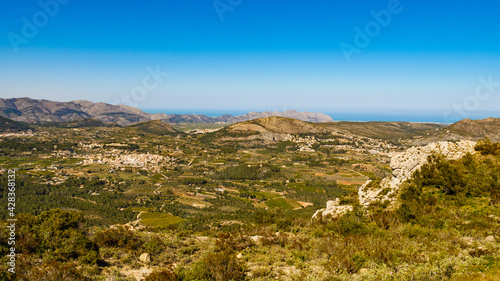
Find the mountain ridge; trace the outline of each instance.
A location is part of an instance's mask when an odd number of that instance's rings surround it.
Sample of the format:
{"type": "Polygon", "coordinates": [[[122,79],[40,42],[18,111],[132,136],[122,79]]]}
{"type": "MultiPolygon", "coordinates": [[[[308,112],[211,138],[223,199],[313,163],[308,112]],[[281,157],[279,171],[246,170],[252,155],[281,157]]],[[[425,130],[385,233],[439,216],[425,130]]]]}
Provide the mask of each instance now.
{"type": "Polygon", "coordinates": [[[61,102],[42,99],[33,99],[25,97],[21,98],[0,99],[0,116],[14,120],[29,123],[54,122],[66,122],[81,119],[93,118],[108,123],[116,123],[122,126],[126,126],[135,123],[154,120],[160,120],[167,123],[234,123],[266,117],[277,116],[292,118],[304,121],[319,123],[324,122],[331,122],[334,120],[329,116],[323,113],[301,112],[293,110],[288,110],[284,112],[271,112],[267,111],[260,113],[253,111],[244,115],[235,116],[229,115],[224,115],[216,117],[210,117],[205,115],[187,114],[183,114],[147,113],[137,108],[123,105],[114,105],[101,102],[96,103],[85,100],[76,100],[68,102],[61,102]]]}

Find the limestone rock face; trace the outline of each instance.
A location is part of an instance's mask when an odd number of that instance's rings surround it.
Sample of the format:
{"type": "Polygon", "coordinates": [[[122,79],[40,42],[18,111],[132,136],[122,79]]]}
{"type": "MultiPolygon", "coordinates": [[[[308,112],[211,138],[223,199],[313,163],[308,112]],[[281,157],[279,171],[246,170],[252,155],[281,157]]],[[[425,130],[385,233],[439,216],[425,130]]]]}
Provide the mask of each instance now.
{"type": "Polygon", "coordinates": [[[325,216],[329,216],[334,219],[342,217],[342,216],[348,212],[353,210],[353,206],[349,205],[340,205],[340,199],[338,198],[337,197],[335,201],[328,201],[325,209],[321,209],[317,211],[316,212],[313,216],[313,218],[319,218],[320,215],[325,216]]]}
{"type": "MultiPolygon", "coordinates": [[[[401,184],[410,178],[420,167],[426,163],[428,156],[434,153],[441,154],[445,157],[450,160],[458,159],[464,156],[468,153],[475,153],[474,149],[476,142],[466,140],[462,140],[456,143],[450,142],[442,142],[432,143],[422,147],[412,147],[404,152],[393,154],[390,165],[393,175],[385,178],[381,181],[380,186],[377,185],[372,187],[370,180],[360,187],[358,191],[358,198],[361,205],[366,207],[375,202],[383,202],[387,201],[391,204],[395,202],[401,184]]],[[[334,201],[328,201],[326,209],[319,210],[313,215],[313,219],[320,214],[324,215],[330,215],[334,218],[338,218],[354,208],[349,205],[339,205],[339,198],[334,201]]]]}
{"type": "Polygon", "coordinates": [[[432,143],[422,147],[413,147],[402,153],[398,153],[391,158],[391,168],[393,172],[393,177],[391,180],[391,186],[398,185],[411,177],[415,171],[419,169],[423,164],[427,163],[427,157],[433,153],[441,154],[450,160],[455,160],[461,158],[468,153],[475,153],[474,148],[477,142],[465,140],[462,140],[456,143],[448,142],[442,142],[432,143]]]}
{"type": "Polygon", "coordinates": [[[452,160],[458,159],[464,156],[468,153],[475,153],[474,149],[476,142],[466,140],[462,140],[456,143],[450,142],[442,142],[432,143],[422,147],[412,147],[401,153],[396,153],[391,159],[390,165],[393,173],[392,177],[384,178],[381,183],[379,188],[372,190],[368,188],[370,180],[358,189],[358,195],[361,205],[366,206],[375,201],[384,201],[388,200],[392,203],[396,198],[395,194],[399,189],[400,185],[411,177],[415,171],[419,170],[421,166],[427,163],[428,156],[434,153],[441,154],[447,159],[452,160]]]}

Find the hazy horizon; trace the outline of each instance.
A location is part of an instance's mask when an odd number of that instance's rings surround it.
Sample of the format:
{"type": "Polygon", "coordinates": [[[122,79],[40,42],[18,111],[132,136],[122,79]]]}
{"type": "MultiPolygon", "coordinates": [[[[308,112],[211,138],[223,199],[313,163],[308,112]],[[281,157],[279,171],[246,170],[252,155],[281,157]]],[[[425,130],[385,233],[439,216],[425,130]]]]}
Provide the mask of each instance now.
{"type": "MultiPolygon", "coordinates": [[[[449,120],[446,122],[441,119],[443,119],[440,111],[427,112],[419,114],[418,112],[386,112],[382,111],[374,112],[357,112],[341,111],[337,112],[325,111],[308,111],[310,112],[327,114],[335,121],[379,121],[386,122],[390,121],[411,122],[441,123],[445,124],[457,122],[466,118],[460,118],[449,120]]],[[[274,111],[283,112],[287,110],[294,110],[302,112],[307,110],[299,110],[291,108],[287,109],[273,109],[251,110],[247,111],[243,110],[224,110],[188,109],[159,109],[145,108],[147,109],[140,109],[148,113],[182,114],[190,114],[205,115],[211,117],[216,117],[228,114],[233,116],[244,115],[250,112],[255,112],[274,111]]],[[[494,117],[499,114],[496,112],[478,112],[473,119],[484,119],[490,117],[494,117]]]]}

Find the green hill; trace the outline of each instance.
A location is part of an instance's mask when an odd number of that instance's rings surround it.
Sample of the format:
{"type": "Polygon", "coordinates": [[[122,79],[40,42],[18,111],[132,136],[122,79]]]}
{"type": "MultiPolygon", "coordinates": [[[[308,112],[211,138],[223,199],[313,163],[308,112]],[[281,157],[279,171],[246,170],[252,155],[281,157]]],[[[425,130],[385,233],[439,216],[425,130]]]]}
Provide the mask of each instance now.
{"type": "Polygon", "coordinates": [[[487,137],[494,141],[500,141],[500,118],[488,118],[484,119],[478,120],[465,119],[453,124],[446,128],[447,131],[467,137],[471,137],[477,139],[481,139],[487,137]]]}
{"type": "Polygon", "coordinates": [[[329,132],[316,123],[312,123],[290,118],[274,116],[270,117],[256,119],[248,121],[237,123],[229,126],[228,129],[229,132],[250,132],[265,133],[292,134],[322,133],[329,132]]]}
{"type": "Polygon", "coordinates": [[[116,127],[120,126],[114,123],[107,123],[97,119],[91,118],[83,118],[85,119],[80,119],[64,122],[45,122],[41,124],[40,125],[40,126],[47,127],[68,128],[79,128],[100,127],[116,127]]]}
{"type": "Polygon", "coordinates": [[[126,127],[133,128],[137,128],[141,131],[152,134],[158,135],[162,135],[175,134],[180,132],[175,129],[171,126],[171,125],[160,120],[151,120],[153,121],[148,121],[136,123],[128,126],[126,127]]]}
{"type": "Polygon", "coordinates": [[[465,119],[445,127],[440,128],[436,130],[431,130],[423,133],[421,138],[413,142],[414,145],[418,145],[441,141],[455,141],[463,139],[475,140],[476,141],[486,137],[495,142],[500,142],[500,118],[490,118],[478,120],[465,119]]]}
{"type": "Polygon", "coordinates": [[[342,121],[338,122],[320,124],[328,128],[337,130],[341,132],[359,136],[373,138],[391,140],[395,140],[409,138],[427,131],[438,129],[444,127],[442,124],[430,123],[395,122],[357,122],[342,121]]]}
{"type": "Polygon", "coordinates": [[[16,121],[3,117],[0,116],[0,132],[17,132],[24,131],[28,130],[32,128],[25,123],[16,121]]]}

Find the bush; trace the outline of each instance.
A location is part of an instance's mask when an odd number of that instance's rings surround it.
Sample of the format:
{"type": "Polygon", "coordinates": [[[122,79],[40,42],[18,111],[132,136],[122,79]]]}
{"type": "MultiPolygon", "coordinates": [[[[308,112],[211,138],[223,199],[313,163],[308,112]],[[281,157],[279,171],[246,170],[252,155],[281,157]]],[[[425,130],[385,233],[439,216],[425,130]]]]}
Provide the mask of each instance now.
{"type": "Polygon", "coordinates": [[[44,212],[38,216],[34,216],[25,214],[19,214],[18,221],[20,226],[18,234],[18,250],[24,254],[33,254],[45,260],[63,262],[72,261],[81,258],[82,262],[89,264],[95,264],[99,259],[99,249],[98,245],[89,240],[82,226],[84,221],[82,212],[69,212],[58,209],[53,210],[44,212]]]}
{"type": "Polygon", "coordinates": [[[492,143],[489,138],[485,138],[484,140],[478,141],[475,147],[475,150],[479,152],[483,155],[500,155],[500,143],[492,143]]]}
{"type": "Polygon", "coordinates": [[[220,252],[218,253],[213,253],[208,255],[205,260],[206,266],[210,276],[214,280],[220,281],[231,280],[244,280],[246,276],[244,266],[236,259],[235,254],[229,254],[226,252],[220,252]]]}
{"type": "Polygon", "coordinates": [[[179,275],[181,280],[198,280],[221,281],[232,280],[236,281],[241,280],[245,280],[246,275],[244,266],[236,258],[234,253],[223,251],[217,252],[210,253],[200,260],[194,263],[190,270],[180,270],[179,275]]]}
{"type": "Polygon", "coordinates": [[[220,179],[227,180],[257,180],[272,177],[277,177],[280,173],[280,168],[276,166],[271,165],[267,164],[255,165],[240,164],[242,165],[228,167],[221,171],[217,173],[216,177],[220,179]]]}
{"type": "Polygon", "coordinates": [[[138,237],[136,233],[123,226],[119,226],[116,228],[108,229],[97,233],[94,240],[99,246],[118,247],[127,249],[132,250],[136,250],[143,245],[143,241],[138,237]]]}
{"type": "Polygon", "coordinates": [[[422,200],[422,188],[415,184],[408,184],[401,189],[400,196],[401,204],[397,211],[399,218],[404,222],[414,222],[421,213],[420,211],[422,206],[421,204],[422,200]]]}
{"type": "Polygon", "coordinates": [[[182,180],[181,178],[181,183],[187,185],[202,185],[207,183],[208,181],[206,179],[200,178],[183,178],[182,180]]]}
{"type": "Polygon", "coordinates": [[[75,264],[66,264],[55,262],[50,262],[38,267],[32,267],[21,269],[21,272],[17,272],[16,280],[38,280],[57,281],[61,280],[68,281],[90,281],[91,279],[87,277],[84,277],[82,273],[76,268],[75,264]]]}
{"type": "Polygon", "coordinates": [[[416,172],[413,177],[419,186],[433,186],[440,189],[449,195],[454,195],[462,192],[467,193],[465,179],[459,165],[455,165],[450,161],[446,160],[442,155],[430,155],[428,158],[428,163],[422,166],[420,170],[416,172]]]}
{"type": "Polygon", "coordinates": [[[155,271],[148,275],[144,280],[145,281],[177,281],[178,279],[175,273],[173,273],[169,271],[164,270],[162,271],[155,271]]]}

